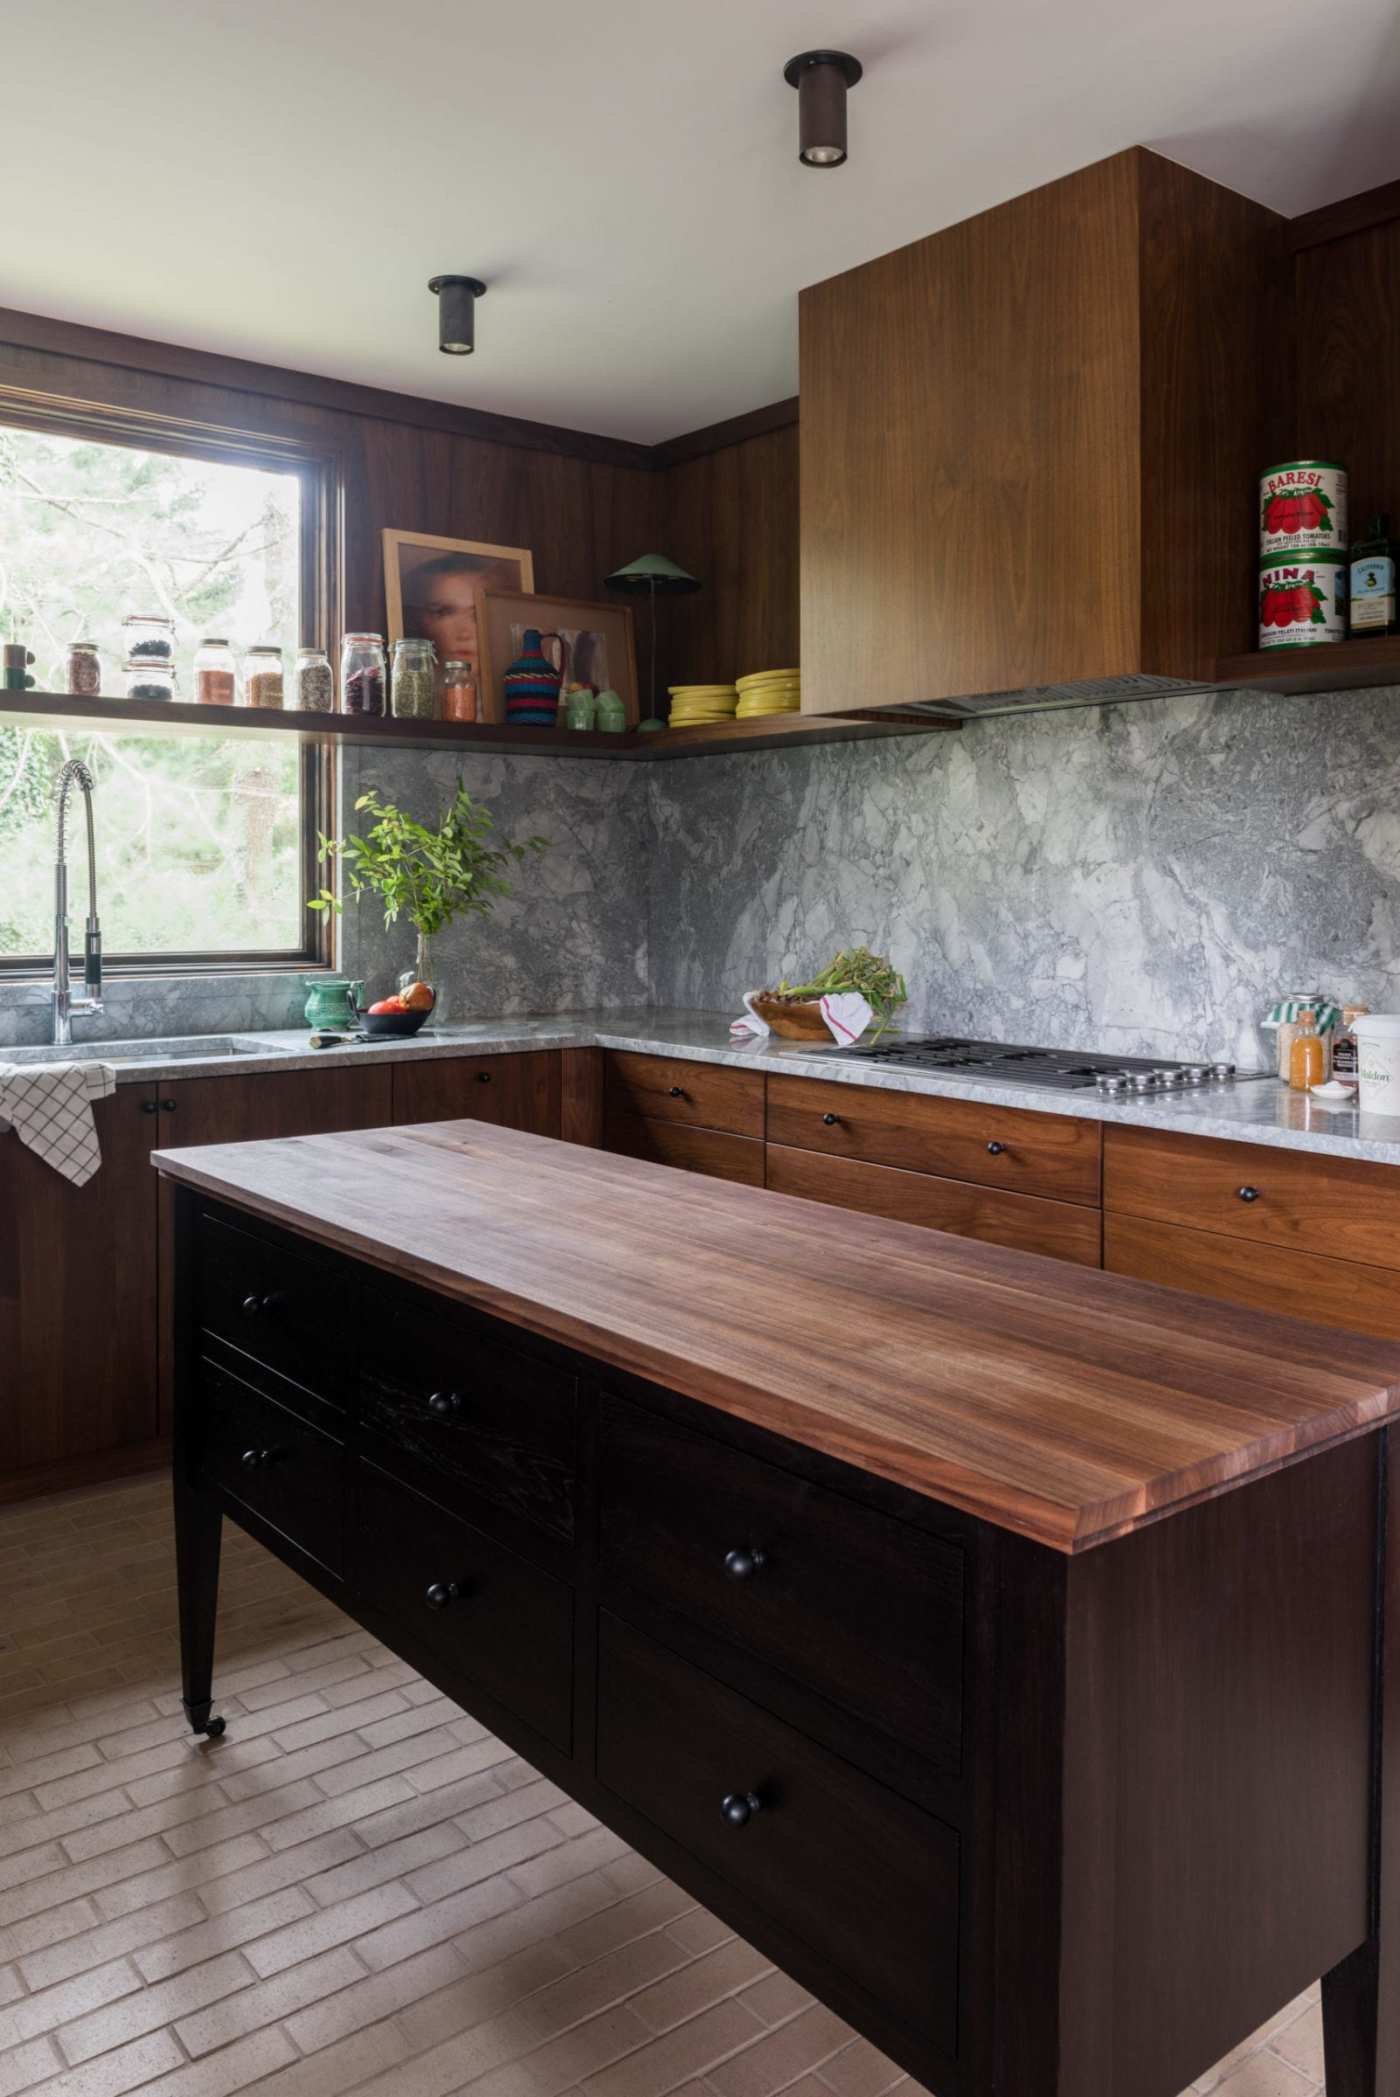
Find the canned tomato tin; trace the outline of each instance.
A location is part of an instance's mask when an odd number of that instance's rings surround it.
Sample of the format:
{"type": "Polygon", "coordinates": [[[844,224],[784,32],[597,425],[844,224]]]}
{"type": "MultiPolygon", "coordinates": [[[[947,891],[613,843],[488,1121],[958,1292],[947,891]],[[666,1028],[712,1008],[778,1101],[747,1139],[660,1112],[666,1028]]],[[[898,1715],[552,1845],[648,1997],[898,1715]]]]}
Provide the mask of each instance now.
{"type": "Polygon", "coordinates": [[[1266,471],[1260,478],[1260,556],[1296,551],[1347,553],[1348,546],[1347,475],[1345,468],[1335,462],[1316,460],[1285,462],[1266,471]]]}
{"type": "Polygon", "coordinates": [[[1325,553],[1308,555],[1278,555],[1260,560],[1260,649],[1296,648],[1343,641],[1346,635],[1347,563],[1343,555],[1325,553]]]}

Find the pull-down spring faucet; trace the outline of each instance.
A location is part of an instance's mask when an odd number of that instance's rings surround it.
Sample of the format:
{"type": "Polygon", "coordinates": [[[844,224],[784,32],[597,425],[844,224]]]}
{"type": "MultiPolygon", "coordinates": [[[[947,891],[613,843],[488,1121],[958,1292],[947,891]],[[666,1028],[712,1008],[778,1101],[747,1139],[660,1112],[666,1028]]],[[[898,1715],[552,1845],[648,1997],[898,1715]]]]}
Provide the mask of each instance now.
{"type": "Polygon", "coordinates": [[[72,1015],[102,1012],[102,943],[97,903],[92,774],[85,764],[75,758],[64,765],[57,784],[57,848],[55,866],[55,935],[53,981],[53,1045],[70,1046],[72,1015]],[[86,922],[84,979],[87,996],[73,999],[70,989],[69,932],[65,835],[68,794],[75,784],[82,792],[85,804],[89,887],[88,913],[86,922]]]}

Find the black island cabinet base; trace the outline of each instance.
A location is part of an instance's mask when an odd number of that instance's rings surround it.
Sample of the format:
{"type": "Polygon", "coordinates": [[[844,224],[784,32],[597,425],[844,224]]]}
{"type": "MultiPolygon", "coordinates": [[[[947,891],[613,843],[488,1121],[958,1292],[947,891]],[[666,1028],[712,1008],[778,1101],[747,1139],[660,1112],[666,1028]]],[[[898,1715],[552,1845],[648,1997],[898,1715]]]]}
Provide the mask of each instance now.
{"type": "Polygon", "coordinates": [[[941,2097],[1173,2097],[1322,1975],[1329,2097],[1393,2097],[1400,2088],[1400,1788],[1388,1708],[1400,1700],[1400,1607],[1388,1430],[1351,1440],[1079,1554],[1058,1551],[634,1376],[314,1241],[175,1185],[175,1493],[184,1707],[194,1732],[216,1737],[214,1650],[222,1520],[237,1522],[941,2097]],[[255,1319],[241,1309],[248,1294],[288,1299],[255,1319]],[[313,1305],[336,1306],[308,1343],[313,1305]]]}

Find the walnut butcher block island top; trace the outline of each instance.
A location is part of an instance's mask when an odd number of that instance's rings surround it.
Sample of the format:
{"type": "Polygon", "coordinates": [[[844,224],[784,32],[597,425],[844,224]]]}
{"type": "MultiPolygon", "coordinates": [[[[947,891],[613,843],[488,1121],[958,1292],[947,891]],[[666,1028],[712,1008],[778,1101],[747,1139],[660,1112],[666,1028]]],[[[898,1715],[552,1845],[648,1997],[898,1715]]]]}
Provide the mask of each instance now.
{"type": "Polygon", "coordinates": [[[1400,1606],[1390,1507],[1400,1348],[1021,1253],[473,1121],[157,1153],[172,1196],[175,1478],[185,1705],[195,1731],[214,1733],[213,1632],[222,1519],[238,1521],[944,2097],[1172,2097],[1321,1974],[1331,2097],[1400,2089],[1390,1732],[1400,1606]]]}

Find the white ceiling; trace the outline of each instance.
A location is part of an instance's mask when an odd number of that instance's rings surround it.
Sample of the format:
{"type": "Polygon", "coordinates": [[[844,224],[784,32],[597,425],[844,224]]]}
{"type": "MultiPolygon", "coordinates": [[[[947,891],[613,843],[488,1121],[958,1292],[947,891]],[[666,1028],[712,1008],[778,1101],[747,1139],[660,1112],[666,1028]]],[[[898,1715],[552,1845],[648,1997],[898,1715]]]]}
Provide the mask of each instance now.
{"type": "Polygon", "coordinates": [[[847,0],[121,0],[6,0],[0,11],[6,106],[0,304],[502,412],[653,442],[795,392],[797,289],[1132,143],[1145,143],[1290,215],[1400,175],[1400,13],[1388,0],[847,0]],[[820,44],[852,49],[868,68],[850,103],[851,161],[839,172],[809,172],[796,161],[796,98],[780,76],[789,55],[820,44]],[[488,279],[473,359],[440,356],[428,276],[453,269],[488,279]]]}

